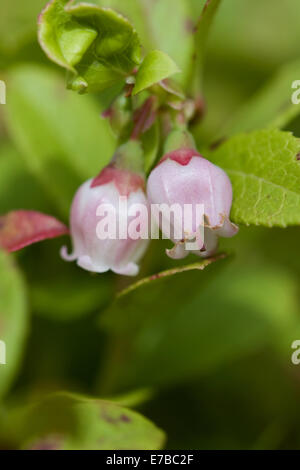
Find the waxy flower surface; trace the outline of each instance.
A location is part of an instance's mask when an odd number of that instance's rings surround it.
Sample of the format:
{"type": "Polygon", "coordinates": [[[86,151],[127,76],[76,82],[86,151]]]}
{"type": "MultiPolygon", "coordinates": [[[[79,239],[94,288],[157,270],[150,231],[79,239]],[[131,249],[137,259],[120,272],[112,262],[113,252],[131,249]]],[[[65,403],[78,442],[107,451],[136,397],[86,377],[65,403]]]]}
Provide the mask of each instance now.
{"type": "MultiPolygon", "coordinates": [[[[148,240],[139,237],[135,239],[129,236],[125,226],[126,234],[121,238],[117,230],[105,239],[99,238],[99,223],[104,213],[103,208],[110,207],[114,209],[114,214],[116,225],[120,219],[126,221],[131,208],[137,204],[147,208],[148,204],[144,191],[144,179],[140,174],[124,169],[117,168],[112,164],[102,170],[96,178],[86,181],[78,190],[72,203],[70,223],[73,246],[73,253],[68,256],[66,247],[62,247],[62,255],[64,259],[70,261],[77,260],[77,264],[83,269],[94,272],[101,273],[111,270],[116,273],[124,275],[133,276],[137,274],[139,270],[138,263],[147,248],[148,240]],[[120,206],[120,199],[127,204],[120,206]]],[[[144,224],[148,225],[147,214],[147,209],[144,213],[144,224]]]]}
{"type": "MultiPolygon", "coordinates": [[[[232,186],[227,174],[221,169],[204,158],[196,151],[192,149],[184,148],[166,154],[149,176],[147,187],[147,193],[150,204],[165,204],[171,207],[178,207],[182,209],[182,214],[188,214],[188,217],[181,215],[178,219],[171,220],[172,228],[170,237],[175,244],[174,248],[166,251],[170,257],[179,259],[185,257],[191,251],[202,257],[210,256],[216,251],[218,243],[218,237],[232,237],[237,233],[238,227],[229,221],[232,199],[232,186]],[[190,212],[185,212],[187,207],[190,212]]],[[[161,219],[156,219],[165,235],[161,219]]]]}

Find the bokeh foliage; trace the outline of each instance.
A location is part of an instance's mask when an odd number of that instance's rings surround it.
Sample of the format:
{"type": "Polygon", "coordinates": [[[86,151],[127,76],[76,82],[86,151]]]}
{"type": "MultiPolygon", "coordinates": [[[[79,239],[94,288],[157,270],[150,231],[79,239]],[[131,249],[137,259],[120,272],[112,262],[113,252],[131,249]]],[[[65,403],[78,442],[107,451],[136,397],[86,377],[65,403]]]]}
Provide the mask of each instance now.
{"type": "MultiPolygon", "coordinates": [[[[290,105],[291,81],[299,79],[300,5],[299,0],[224,0],[220,5],[208,39],[201,81],[207,111],[204,119],[192,128],[198,146],[215,162],[228,171],[235,189],[234,216],[242,225],[238,237],[221,243],[221,251],[228,255],[203,269],[181,270],[177,262],[168,259],[164,251],[169,242],[153,242],[142,264],[141,279],[167,269],[177,270],[170,275],[140,283],[128,289],[132,281],[109,274],[95,276],[63,262],[58,255],[63,240],[48,241],[28,248],[16,255],[0,254],[0,339],[7,342],[7,366],[0,365],[0,448],[21,447],[114,448],[243,448],[300,448],[299,420],[300,368],[291,363],[291,343],[300,337],[300,305],[299,228],[285,225],[299,225],[299,169],[296,157],[300,132],[299,107],[290,105]],[[260,164],[244,165],[246,152],[260,156],[260,164]],[[265,183],[255,191],[247,182],[254,174],[265,183]],[[232,138],[212,152],[209,146],[223,136],[232,138]],[[264,171],[267,162],[274,164],[274,172],[264,171]],[[289,164],[280,150],[289,148],[289,164]],[[49,419],[54,414],[61,416],[61,420],[49,419]],[[82,394],[70,396],[65,390],[82,394]]],[[[24,207],[50,213],[67,222],[70,203],[79,184],[96,173],[109,161],[116,144],[115,136],[101,114],[117,91],[113,87],[104,93],[80,96],[65,89],[65,72],[46,59],[37,42],[37,15],[45,5],[45,0],[0,0],[0,79],[7,83],[7,104],[0,107],[0,213],[24,207]]],[[[183,72],[173,77],[188,91],[190,86],[190,66],[193,53],[192,28],[204,5],[204,0],[94,0],[98,5],[112,7],[125,14],[135,26],[146,54],[153,49],[159,49],[170,56],[183,72]]]]}

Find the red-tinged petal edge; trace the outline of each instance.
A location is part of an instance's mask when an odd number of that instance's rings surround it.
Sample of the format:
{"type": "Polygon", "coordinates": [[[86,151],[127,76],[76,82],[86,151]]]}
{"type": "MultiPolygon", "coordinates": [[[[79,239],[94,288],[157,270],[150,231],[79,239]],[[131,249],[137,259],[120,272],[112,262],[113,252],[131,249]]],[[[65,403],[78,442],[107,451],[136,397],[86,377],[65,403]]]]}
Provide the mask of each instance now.
{"type": "Polygon", "coordinates": [[[91,184],[91,188],[107,184],[113,182],[117,188],[121,196],[126,196],[128,197],[131,192],[136,192],[140,188],[144,189],[145,183],[144,178],[140,175],[131,171],[118,169],[110,165],[105,167],[96,178],[94,178],[91,184]]]}
{"type": "Polygon", "coordinates": [[[183,148],[166,154],[160,161],[158,165],[169,159],[175,161],[183,166],[186,166],[190,161],[193,157],[202,157],[196,150],[192,149],[183,148]]]}
{"type": "Polygon", "coordinates": [[[62,223],[53,217],[36,211],[16,210],[0,217],[0,247],[9,252],[17,251],[29,245],[48,239],[56,238],[69,233],[69,229],[62,223]]]}

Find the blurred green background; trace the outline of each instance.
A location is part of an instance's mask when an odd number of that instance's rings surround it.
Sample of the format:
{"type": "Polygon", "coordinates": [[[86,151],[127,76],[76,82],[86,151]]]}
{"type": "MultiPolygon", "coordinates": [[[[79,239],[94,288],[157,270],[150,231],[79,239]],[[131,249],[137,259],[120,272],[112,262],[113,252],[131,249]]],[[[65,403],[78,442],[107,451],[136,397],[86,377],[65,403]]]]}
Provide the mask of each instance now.
{"type": "MultiPolygon", "coordinates": [[[[18,422],[18,408],[49,392],[67,390],[95,397],[109,397],[137,410],[167,433],[167,449],[261,449],[300,448],[300,366],[291,364],[292,342],[300,337],[300,297],[299,228],[269,229],[258,227],[241,227],[239,235],[231,240],[222,242],[220,250],[229,253],[228,259],[217,261],[202,272],[196,270],[168,277],[157,283],[146,284],[115,300],[115,294],[133,281],[112,274],[92,275],[60,260],[59,250],[64,240],[48,241],[25,249],[16,255],[0,255],[0,340],[4,336],[7,343],[7,366],[0,366],[0,395],[3,399],[0,410],[0,449],[22,445],[24,438],[9,430],[9,422],[18,422]]],[[[115,147],[115,138],[108,124],[100,116],[114,94],[114,90],[104,94],[80,96],[65,89],[65,73],[45,58],[36,40],[36,19],[46,0],[0,0],[0,77],[7,85],[7,105],[0,105],[0,214],[18,208],[40,210],[67,222],[71,200],[79,184],[96,173],[109,161],[115,147]]],[[[209,38],[204,78],[204,89],[207,111],[205,119],[194,129],[199,148],[206,148],[230,129],[239,131],[245,112],[255,116],[256,100],[262,88],[271,89],[269,100],[275,100],[282,91],[284,106],[290,99],[292,81],[300,78],[300,4],[297,0],[225,0],[221,4],[209,38]],[[285,88],[277,91],[276,76],[286,76],[285,88]]],[[[130,18],[139,32],[146,49],[152,47],[154,42],[177,61],[183,71],[192,46],[187,31],[205,4],[200,0],[94,0],[98,4],[115,7],[130,18]]],[[[166,257],[164,250],[170,243],[156,240],[151,246],[142,264],[140,278],[179,265],[166,257]]],[[[285,128],[300,136],[300,120],[292,114],[285,128]]],[[[250,129],[261,126],[254,119],[250,129]]]]}

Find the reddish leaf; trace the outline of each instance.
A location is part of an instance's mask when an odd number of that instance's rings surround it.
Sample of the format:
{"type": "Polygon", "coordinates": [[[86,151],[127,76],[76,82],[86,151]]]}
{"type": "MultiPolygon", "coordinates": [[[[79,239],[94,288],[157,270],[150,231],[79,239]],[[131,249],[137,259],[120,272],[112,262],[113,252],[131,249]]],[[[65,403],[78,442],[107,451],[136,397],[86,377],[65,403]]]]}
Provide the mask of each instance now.
{"type": "Polygon", "coordinates": [[[7,251],[10,252],[18,251],[24,247],[43,240],[54,238],[70,233],[67,227],[52,216],[47,215],[34,211],[17,210],[19,211],[13,211],[3,216],[0,216],[0,246],[7,251]]]}
{"type": "Polygon", "coordinates": [[[133,119],[134,123],[134,128],[131,137],[133,139],[137,139],[141,135],[151,128],[155,120],[156,116],[156,99],[152,96],[147,99],[142,106],[135,111],[133,119]]]}

